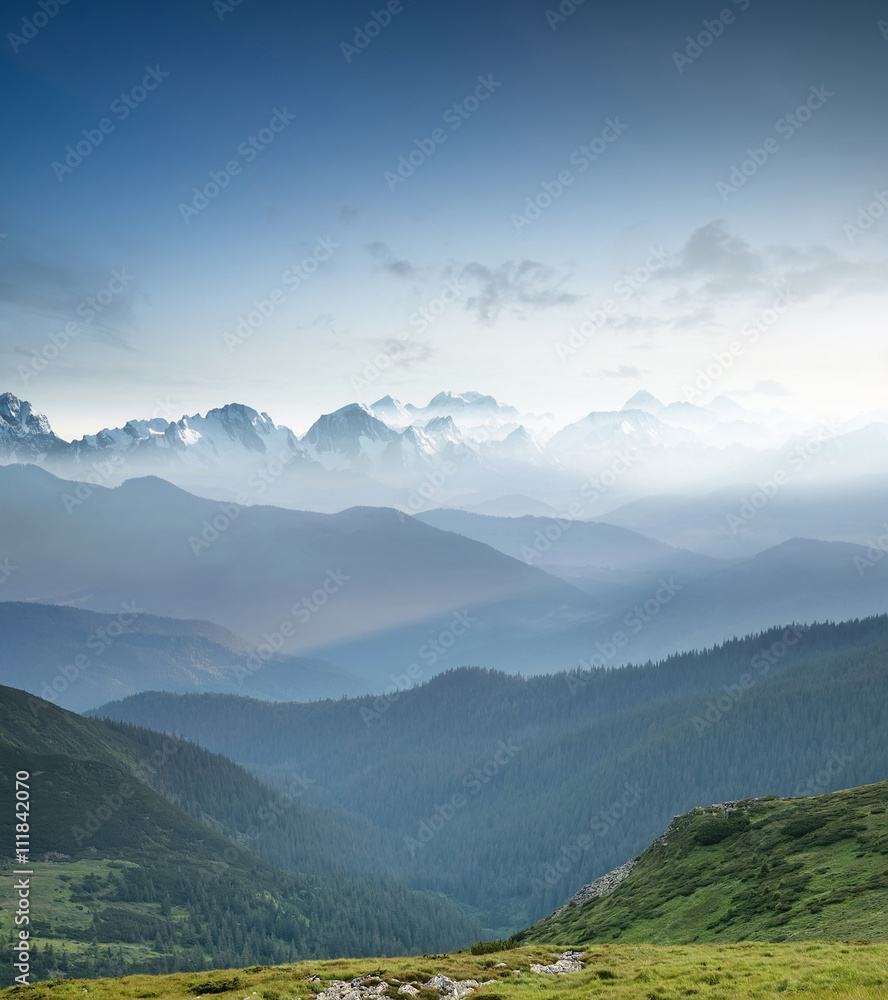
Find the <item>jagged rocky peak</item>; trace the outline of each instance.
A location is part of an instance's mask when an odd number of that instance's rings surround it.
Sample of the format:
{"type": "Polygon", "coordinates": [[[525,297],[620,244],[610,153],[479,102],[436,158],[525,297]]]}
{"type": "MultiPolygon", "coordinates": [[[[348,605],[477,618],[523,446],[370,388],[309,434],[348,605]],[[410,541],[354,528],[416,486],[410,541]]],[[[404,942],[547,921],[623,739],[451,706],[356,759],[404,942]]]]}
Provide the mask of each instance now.
{"type": "Polygon", "coordinates": [[[307,432],[302,441],[319,452],[326,451],[349,451],[357,445],[361,437],[372,441],[388,442],[395,437],[395,432],[374,414],[371,408],[362,403],[352,403],[319,418],[307,432]]]}
{"type": "MultiPolygon", "coordinates": [[[[214,419],[226,426],[241,427],[254,426],[258,423],[271,423],[270,417],[265,413],[260,413],[251,407],[238,403],[230,403],[220,408],[215,408],[208,411],[205,419],[209,420],[214,419]]],[[[199,415],[195,415],[192,420],[199,419],[199,415]]]]}
{"type": "Polygon", "coordinates": [[[431,434],[444,435],[450,434],[454,435],[458,435],[458,430],[455,423],[450,415],[435,417],[428,421],[425,427],[426,432],[431,434]]]}
{"type": "Polygon", "coordinates": [[[390,395],[386,395],[369,406],[374,414],[385,422],[392,426],[406,426],[410,424],[413,418],[411,413],[412,407],[405,407],[401,402],[390,395]]]}
{"type": "Polygon", "coordinates": [[[639,390],[626,402],[622,408],[624,410],[641,410],[653,414],[660,414],[665,408],[664,404],[649,392],[645,390],[639,390]]]}
{"type": "Polygon", "coordinates": [[[21,400],[10,392],[5,392],[0,397],[0,420],[10,428],[21,433],[49,435],[53,433],[49,422],[46,416],[34,410],[29,402],[21,400]]]}

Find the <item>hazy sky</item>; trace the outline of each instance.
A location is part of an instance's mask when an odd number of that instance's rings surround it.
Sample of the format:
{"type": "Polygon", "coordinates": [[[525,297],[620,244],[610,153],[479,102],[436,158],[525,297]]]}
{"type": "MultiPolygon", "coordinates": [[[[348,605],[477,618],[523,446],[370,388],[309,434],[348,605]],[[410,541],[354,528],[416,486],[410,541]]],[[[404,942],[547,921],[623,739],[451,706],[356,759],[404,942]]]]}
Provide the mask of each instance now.
{"type": "Polygon", "coordinates": [[[440,389],[485,391],[521,408],[571,418],[620,404],[642,386],[667,400],[681,398],[701,367],[716,366],[712,389],[754,406],[814,406],[845,412],[881,406],[888,365],[884,328],[888,266],[882,213],[888,203],[888,134],[883,126],[888,60],[883,3],[738,0],[621,4],[499,0],[481,2],[216,0],[119,5],[95,0],[10,0],[2,15],[2,207],[0,217],[0,385],[42,409],[64,437],[151,415],[175,416],[242,401],[301,431],[318,415],[356,399],[368,403],[388,393],[420,405],[440,389]]]}

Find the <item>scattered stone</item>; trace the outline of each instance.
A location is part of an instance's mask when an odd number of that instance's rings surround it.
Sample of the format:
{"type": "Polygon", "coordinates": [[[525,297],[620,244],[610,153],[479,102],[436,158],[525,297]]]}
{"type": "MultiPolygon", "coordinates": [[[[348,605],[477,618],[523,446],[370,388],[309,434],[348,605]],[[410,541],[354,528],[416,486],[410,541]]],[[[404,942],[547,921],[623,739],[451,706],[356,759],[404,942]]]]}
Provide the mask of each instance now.
{"type": "Polygon", "coordinates": [[[442,974],[438,974],[430,979],[425,985],[428,988],[436,989],[442,996],[448,994],[452,993],[456,985],[454,981],[442,974]]]}
{"type": "Polygon", "coordinates": [[[499,962],[494,965],[494,968],[505,968],[507,967],[507,963],[503,962],[499,962]]]}
{"type": "Polygon", "coordinates": [[[534,973],[552,975],[556,975],[582,971],[582,963],[578,960],[586,954],[583,952],[575,952],[569,951],[558,956],[558,960],[553,964],[548,965],[534,964],[530,965],[530,971],[534,973]]]}
{"type": "Polygon", "coordinates": [[[413,997],[418,996],[420,990],[409,984],[403,984],[398,989],[398,994],[413,997]]]}
{"type": "Polygon", "coordinates": [[[330,981],[325,989],[317,995],[316,1000],[376,1000],[388,991],[389,985],[386,981],[377,981],[368,985],[364,985],[367,979],[376,977],[358,977],[350,982],[334,980],[330,981]]]}
{"type": "Polygon", "coordinates": [[[446,976],[438,974],[428,981],[425,986],[436,990],[443,997],[453,1000],[460,1000],[479,987],[478,981],[472,979],[455,982],[446,976]]]}

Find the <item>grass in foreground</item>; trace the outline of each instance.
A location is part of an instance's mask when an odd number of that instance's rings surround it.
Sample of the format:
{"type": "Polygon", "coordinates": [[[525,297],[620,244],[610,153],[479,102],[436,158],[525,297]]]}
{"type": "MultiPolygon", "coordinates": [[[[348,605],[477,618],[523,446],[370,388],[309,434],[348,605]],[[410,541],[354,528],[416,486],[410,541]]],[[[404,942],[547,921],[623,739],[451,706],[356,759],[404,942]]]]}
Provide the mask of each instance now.
{"type": "MultiPolygon", "coordinates": [[[[807,1000],[888,1000],[888,943],[797,942],[792,944],[742,943],[715,945],[667,946],[608,944],[588,947],[582,972],[554,977],[529,973],[530,963],[551,961],[562,948],[532,946],[478,957],[465,953],[414,958],[351,959],[151,977],[146,975],[100,980],[63,980],[15,987],[0,992],[0,998],[23,1000],[125,1000],[147,998],[158,1000],[195,1000],[196,996],[264,1000],[312,1000],[328,980],[377,975],[391,984],[387,995],[397,997],[397,986],[404,982],[424,983],[438,972],[457,979],[496,980],[470,994],[471,1000],[560,1000],[683,1000],[692,996],[704,1000],[740,1000],[804,994],[807,1000]],[[497,962],[506,962],[506,968],[494,968],[497,962]],[[308,982],[316,974],[322,982],[308,982]]],[[[435,1000],[438,994],[423,990],[417,1000],[435,1000]]]]}

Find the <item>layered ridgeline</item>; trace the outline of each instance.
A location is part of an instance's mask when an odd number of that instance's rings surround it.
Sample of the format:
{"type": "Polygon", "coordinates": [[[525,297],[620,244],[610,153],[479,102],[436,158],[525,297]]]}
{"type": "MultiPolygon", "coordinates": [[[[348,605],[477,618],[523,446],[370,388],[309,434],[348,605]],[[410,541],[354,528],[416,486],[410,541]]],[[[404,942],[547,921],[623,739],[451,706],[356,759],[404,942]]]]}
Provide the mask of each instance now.
{"type": "Polygon", "coordinates": [[[723,803],[675,817],[666,831],[643,854],[584,888],[555,913],[519,936],[532,943],[562,943],[579,946],[608,941],[674,944],[717,941],[886,940],[888,928],[888,781],[814,797],[783,799],[772,797],[723,803]]]}
{"type": "MultiPolygon", "coordinates": [[[[9,392],[0,394],[0,462],[40,463],[66,477],[114,485],[138,475],[155,474],[202,494],[233,501],[241,494],[291,507],[336,510],[356,503],[395,506],[411,512],[445,503],[490,513],[566,512],[573,503],[587,516],[654,493],[688,490],[693,496],[669,498],[692,506],[701,489],[730,486],[738,503],[747,483],[751,492],[788,472],[781,486],[798,495],[819,484],[879,482],[884,493],[887,426],[884,422],[810,425],[807,419],[773,410],[765,417],[720,396],[701,407],[684,401],[664,405],[642,390],[618,410],[595,411],[557,431],[553,416],[524,414],[482,393],[438,393],[426,407],[404,405],[387,395],[370,406],[355,401],[320,417],[301,438],[252,407],[236,403],[175,419],[146,415],[67,443],[53,433],[48,418],[9,392]]],[[[748,531],[731,537],[730,551],[750,552],[765,547],[746,538],[760,534],[757,519],[748,531]]],[[[880,506],[859,527],[866,533],[877,529],[884,519],[880,506]]],[[[800,532],[791,529],[775,538],[776,543],[800,532]]],[[[835,530],[835,514],[826,528],[835,530]]]]}
{"type": "MultiPolygon", "coordinates": [[[[0,687],[0,785],[13,790],[16,772],[31,773],[30,854],[33,870],[31,901],[34,975],[114,975],[132,971],[158,972],[286,961],[318,956],[420,953],[465,944],[479,937],[481,927],[443,900],[408,890],[398,883],[343,874],[337,870],[341,856],[360,866],[370,831],[299,803],[299,782],[292,783],[292,794],[274,793],[231,762],[185,742],[128,727],[116,729],[74,715],[15,690],[0,687]],[[259,858],[277,856],[290,872],[259,858]]],[[[0,840],[13,845],[15,816],[11,808],[0,815],[0,840]]],[[[0,920],[3,941],[12,933],[13,911],[5,908],[0,920]]],[[[7,865],[9,895],[12,899],[12,865],[7,865]]],[[[8,964],[3,975],[9,983],[13,974],[8,964]]]]}
{"type": "Polygon", "coordinates": [[[704,803],[760,794],[804,795],[881,780],[888,770],[888,616],[860,621],[778,629],[640,667],[525,678],[469,668],[449,672],[408,691],[409,676],[386,696],[302,704],[274,704],[223,695],[141,694],[99,710],[119,720],[182,734],[208,748],[231,756],[270,782],[285,785],[295,763],[312,784],[305,802],[331,804],[372,825],[388,848],[381,871],[397,874],[415,887],[443,893],[478,912],[487,926],[506,936],[552,912],[574,890],[640,852],[680,812],[704,803]]]}
{"type": "MultiPolygon", "coordinates": [[[[0,550],[12,568],[3,582],[3,599],[71,605],[110,615],[121,614],[123,601],[147,615],[207,620],[243,636],[255,654],[244,688],[266,698],[262,678],[267,657],[281,652],[326,660],[338,666],[324,693],[334,698],[343,694],[342,670],[360,676],[362,691],[382,689],[394,665],[416,662],[427,672],[468,661],[501,667],[539,662],[544,649],[554,650],[562,666],[576,664],[587,644],[577,627],[598,623],[602,617],[589,595],[534,567],[474,541],[433,528],[389,509],[354,508],[332,515],[270,507],[223,504],[191,495],[160,479],[132,479],[115,489],[66,482],[35,466],[0,466],[0,550]]],[[[163,677],[148,688],[165,686],[163,677]]]]}
{"type": "Polygon", "coordinates": [[[260,651],[236,634],[212,622],[153,616],[136,601],[121,601],[118,612],[103,614],[75,608],[16,601],[0,601],[0,684],[24,689],[73,711],[83,711],[109,700],[152,688],[179,693],[201,691],[240,693],[277,700],[307,700],[338,694],[360,694],[366,689],[357,679],[327,661],[291,656],[264,649],[260,651]]]}
{"type": "MultiPolygon", "coordinates": [[[[35,466],[0,466],[0,576],[4,600],[74,606],[118,618],[125,627],[111,648],[94,634],[105,625],[43,611],[63,667],[73,674],[86,658],[91,666],[59,696],[64,707],[83,709],[136,690],[230,690],[265,698],[307,699],[384,690],[393,676],[427,680],[445,668],[471,664],[517,673],[573,669],[579,662],[617,666],[705,646],[782,621],[842,620],[883,612],[888,605],[888,560],[868,561],[867,548],[847,543],[796,539],[730,565],[652,541],[625,529],[565,520],[436,515],[440,528],[390,509],[352,508],[333,515],[217,502],[193,496],[160,479],[132,479],[115,489],[64,481],[35,466]],[[195,619],[190,626],[159,622],[151,616],[195,619]],[[93,656],[91,643],[103,646],[101,656],[93,656]]],[[[50,646],[34,642],[21,607],[0,618],[0,647],[15,648],[15,659],[0,656],[0,681],[43,693],[50,646]]]]}

